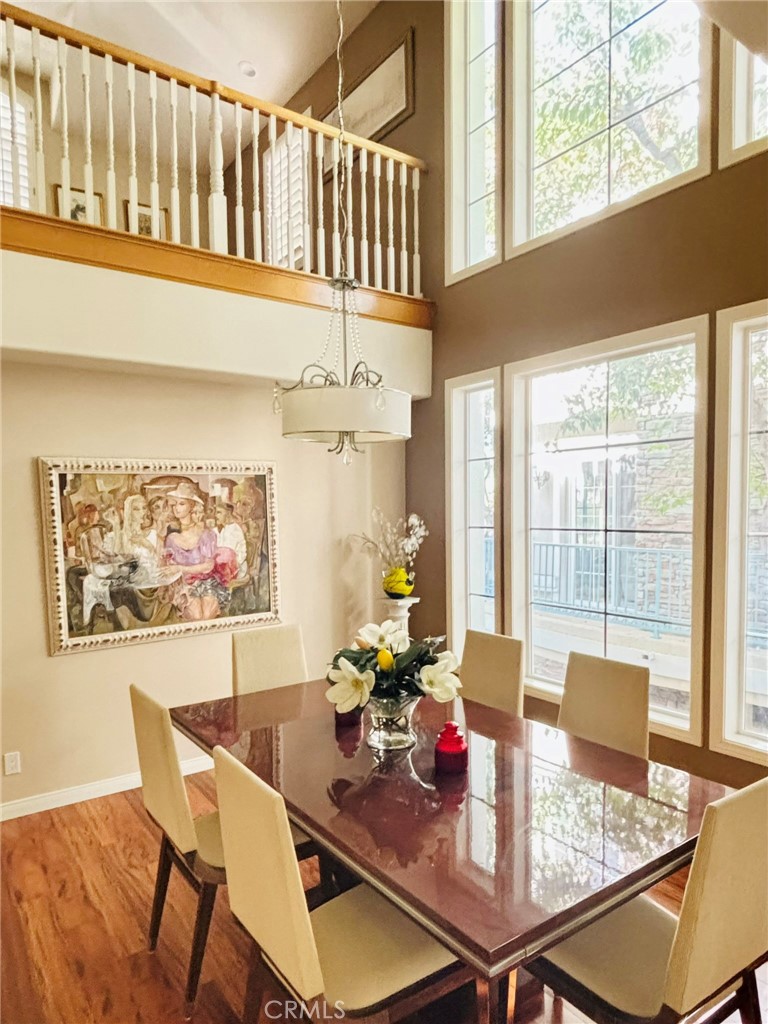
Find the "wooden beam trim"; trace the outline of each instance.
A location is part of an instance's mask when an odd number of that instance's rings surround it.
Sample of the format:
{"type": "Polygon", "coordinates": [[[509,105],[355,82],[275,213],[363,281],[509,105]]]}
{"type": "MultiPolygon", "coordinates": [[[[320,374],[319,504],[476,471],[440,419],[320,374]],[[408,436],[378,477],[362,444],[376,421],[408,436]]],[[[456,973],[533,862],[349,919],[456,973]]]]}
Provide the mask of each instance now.
{"type": "MultiPolygon", "coordinates": [[[[277,268],[253,261],[133,235],[96,226],[73,222],[7,207],[0,207],[0,249],[62,260],[251,296],[327,310],[331,309],[331,296],[326,279],[299,271],[277,268]]],[[[359,316],[415,328],[432,329],[434,304],[428,300],[360,287],[356,293],[359,316]]]]}
{"type": "MultiPolygon", "coordinates": [[[[331,139],[339,138],[341,133],[338,128],[265,100],[259,99],[154,59],[7,3],[0,3],[0,18],[12,18],[16,24],[25,28],[37,28],[42,35],[55,39],[62,37],[71,45],[89,48],[97,56],[110,56],[117,62],[123,64],[133,63],[141,71],[153,71],[160,77],[167,80],[174,78],[182,85],[195,87],[198,91],[209,95],[217,93],[227,102],[239,102],[249,110],[256,109],[265,116],[273,115],[279,120],[310,129],[331,139]]],[[[424,161],[370,140],[345,132],[344,140],[358,147],[426,173],[428,169],[424,161]]]]}

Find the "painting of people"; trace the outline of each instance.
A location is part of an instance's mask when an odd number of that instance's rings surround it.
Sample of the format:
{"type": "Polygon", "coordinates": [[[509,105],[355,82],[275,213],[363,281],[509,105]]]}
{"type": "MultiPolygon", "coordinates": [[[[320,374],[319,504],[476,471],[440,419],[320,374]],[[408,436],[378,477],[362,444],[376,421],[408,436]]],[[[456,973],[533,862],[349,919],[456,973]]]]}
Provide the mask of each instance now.
{"type": "Polygon", "coordinates": [[[278,621],[278,597],[274,468],[268,463],[188,463],[40,458],[53,654],[232,627],[278,621]]]}

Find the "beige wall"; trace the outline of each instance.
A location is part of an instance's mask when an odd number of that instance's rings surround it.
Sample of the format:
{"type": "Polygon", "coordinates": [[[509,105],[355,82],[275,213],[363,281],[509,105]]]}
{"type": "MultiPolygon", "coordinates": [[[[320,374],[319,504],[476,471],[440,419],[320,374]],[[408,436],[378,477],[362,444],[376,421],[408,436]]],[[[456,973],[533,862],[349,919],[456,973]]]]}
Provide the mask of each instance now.
{"type": "MultiPolygon", "coordinates": [[[[373,503],[395,515],[403,509],[403,445],[383,445],[346,467],[320,447],[287,441],[280,436],[280,420],[271,412],[271,391],[248,386],[204,383],[12,363],[4,365],[2,385],[3,470],[2,538],[3,614],[2,750],[21,752],[23,773],[3,779],[3,803],[107,779],[137,770],[127,687],[136,681],[169,705],[223,696],[230,690],[230,632],[54,657],[49,657],[36,462],[37,455],[143,456],[160,458],[263,459],[276,462],[282,618],[303,626],[310,674],[320,676],[333,653],[370,614],[375,585],[373,563],[348,540],[350,534],[369,529],[373,503]]],[[[200,753],[184,740],[179,749],[184,758],[200,753]]]]}
{"type": "MultiPolygon", "coordinates": [[[[444,252],[443,3],[390,0],[380,4],[352,35],[345,50],[346,75],[352,81],[410,26],[415,27],[415,114],[386,137],[385,143],[426,160],[429,170],[422,187],[422,248],[424,293],[438,303],[433,346],[433,397],[414,406],[413,439],[407,443],[407,506],[425,517],[431,533],[417,562],[417,590],[422,599],[412,622],[417,632],[441,633],[445,628],[445,517],[444,382],[447,378],[702,313],[711,314],[713,354],[715,310],[763,298],[768,292],[768,155],[757,156],[574,233],[445,289],[443,282],[444,252]]],[[[654,736],[651,756],[739,785],[765,773],[756,766],[654,736]]],[[[333,98],[335,68],[329,60],[286,106],[325,108],[333,98]]],[[[527,701],[526,712],[551,720],[557,709],[541,702],[527,701]]],[[[703,710],[706,736],[709,714],[707,693],[703,710]]],[[[708,438],[711,473],[713,438],[708,438]]],[[[711,515],[707,548],[711,553],[711,515]]],[[[707,579],[707,609],[712,589],[707,579]]]]}

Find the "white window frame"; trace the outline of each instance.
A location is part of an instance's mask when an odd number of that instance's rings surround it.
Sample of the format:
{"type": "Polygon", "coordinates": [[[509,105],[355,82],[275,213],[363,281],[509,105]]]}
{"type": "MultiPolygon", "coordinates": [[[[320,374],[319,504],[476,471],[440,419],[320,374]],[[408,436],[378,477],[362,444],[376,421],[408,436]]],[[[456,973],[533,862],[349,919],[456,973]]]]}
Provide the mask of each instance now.
{"type": "Polygon", "coordinates": [[[712,51],[713,47],[712,22],[701,13],[700,19],[700,76],[699,163],[681,174],[652,186],[630,197],[548,233],[532,238],[527,237],[528,206],[531,140],[529,131],[530,27],[531,6],[529,0],[508,5],[507,10],[512,13],[505,21],[505,122],[511,127],[506,138],[504,252],[507,260],[542,246],[709,175],[711,171],[712,51]]]}
{"type": "Polygon", "coordinates": [[[752,140],[739,142],[738,137],[747,121],[746,106],[752,99],[749,89],[750,59],[753,55],[729,33],[720,29],[719,113],[718,164],[722,168],[758,154],[768,149],[768,135],[752,140]]]}
{"type": "Polygon", "coordinates": [[[741,699],[741,677],[740,660],[743,630],[743,560],[745,447],[742,442],[746,421],[744,347],[749,331],[768,318],[768,299],[717,312],[714,484],[713,503],[713,563],[718,569],[713,575],[711,631],[710,704],[710,727],[709,748],[715,751],[768,766],[768,741],[746,736],[734,740],[734,723],[739,713],[737,701],[741,699]],[[728,692],[728,680],[739,679],[737,695],[728,692]]]}
{"type": "MultiPolygon", "coordinates": [[[[530,376],[548,370],[557,370],[630,352],[634,355],[688,341],[695,344],[695,374],[697,397],[694,419],[694,477],[695,485],[692,530],[692,566],[690,715],[687,729],[652,708],[650,726],[652,732],[698,746],[702,745],[702,708],[706,554],[707,380],[709,317],[704,315],[591,343],[506,365],[504,369],[504,509],[504,585],[505,633],[528,640],[528,565],[527,381],[530,376]]],[[[562,687],[525,677],[525,693],[559,705],[562,695],[562,687]]]]}
{"type": "Polygon", "coordinates": [[[494,433],[494,482],[496,498],[494,507],[495,611],[495,630],[501,631],[502,609],[502,541],[500,496],[501,490],[502,378],[500,367],[445,380],[446,515],[446,598],[448,645],[460,659],[463,649],[467,620],[468,588],[467,584],[468,566],[467,522],[468,516],[466,395],[470,392],[491,387],[494,393],[495,428],[494,433]]]}
{"type": "MultiPolygon", "coordinates": [[[[37,191],[35,135],[34,110],[34,102],[32,96],[22,89],[16,84],[16,103],[23,108],[25,120],[25,130],[26,152],[28,183],[27,183],[30,199],[29,211],[39,211],[39,199],[37,191]]],[[[0,90],[8,97],[10,107],[10,97],[9,84],[4,78],[0,84],[0,90]]],[[[19,209],[26,209],[24,206],[19,209]]]]}
{"type": "MultiPolygon", "coordinates": [[[[288,182],[291,172],[291,155],[288,143],[288,133],[284,130],[276,140],[274,147],[267,145],[262,158],[262,173],[267,199],[265,203],[265,248],[272,247],[272,264],[286,269],[290,268],[288,219],[289,215],[289,187],[288,182]],[[273,189],[278,186],[278,206],[274,222],[272,218],[273,189]],[[273,167],[277,172],[273,182],[273,167]],[[274,226],[276,237],[272,237],[274,226]]],[[[311,185],[312,159],[311,147],[305,148],[302,128],[294,125],[291,145],[299,154],[299,164],[298,181],[294,183],[294,220],[299,222],[294,225],[293,252],[293,270],[307,270],[311,263],[311,231],[309,236],[310,252],[305,252],[304,226],[312,221],[312,189],[311,185]]],[[[312,107],[302,113],[311,117],[312,107]]]]}
{"type": "Polygon", "coordinates": [[[466,81],[467,9],[473,0],[447,0],[444,6],[444,96],[445,177],[445,285],[449,286],[501,263],[503,258],[502,231],[504,205],[502,159],[504,134],[502,112],[503,84],[503,56],[502,3],[496,0],[497,47],[496,106],[496,179],[495,183],[496,205],[496,254],[471,265],[466,264],[467,241],[466,234],[468,175],[466,114],[468,105],[466,81]],[[466,256],[457,262],[456,252],[463,252],[466,256]]]}

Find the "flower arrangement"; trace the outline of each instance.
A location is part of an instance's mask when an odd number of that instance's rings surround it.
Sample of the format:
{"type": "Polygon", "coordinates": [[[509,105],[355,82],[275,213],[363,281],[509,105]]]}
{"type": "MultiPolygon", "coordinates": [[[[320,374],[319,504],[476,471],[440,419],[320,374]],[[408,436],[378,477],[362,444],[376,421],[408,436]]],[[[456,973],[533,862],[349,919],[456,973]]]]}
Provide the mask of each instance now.
{"type": "Polygon", "coordinates": [[[394,524],[385,518],[380,509],[375,508],[372,516],[377,535],[377,539],[365,535],[361,536],[364,546],[376,552],[382,563],[383,588],[389,597],[396,598],[410,595],[413,589],[415,574],[410,570],[421,545],[428,535],[428,531],[422,518],[414,513],[400,519],[394,524]]]}
{"type": "Polygon", "coordinates": [[[412,642],[401,624],[388,620],[379,625],[370,622],[360,630],[351,647],[338,650],[327,677],[331,684],[325,697],[336,706],[337,713],[345,713],[366,705],[370,699],[399,701],[418,698],[427,695],[442,703],[453,700],[461,684],[455,673],[459,661],[451,651],[436,654],[435,649],[444,638],[429,638],[412,642]]]}

